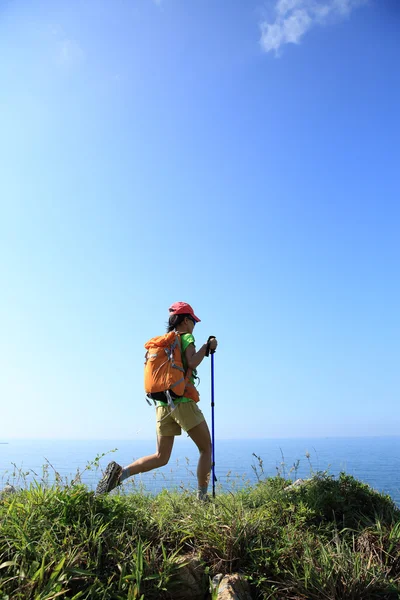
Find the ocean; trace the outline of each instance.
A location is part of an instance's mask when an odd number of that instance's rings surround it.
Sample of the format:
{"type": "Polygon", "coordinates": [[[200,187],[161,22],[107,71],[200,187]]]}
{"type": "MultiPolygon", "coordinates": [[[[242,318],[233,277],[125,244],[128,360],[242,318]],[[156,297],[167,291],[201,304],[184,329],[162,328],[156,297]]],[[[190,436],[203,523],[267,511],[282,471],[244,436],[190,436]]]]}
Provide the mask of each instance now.
{"type": "MultiPolygon", "coordinates": [[[[343,471],[370,485],[374,489],[389,494],[400,507],[400,437],[345,437],[339,438],[215,440],[215,471],[217,478],[216,491],[236,490],[249,484],[253,484],[260,478],[280,474],[292,479],[309,477],[312,472],[325,471],[335,476],[343,471]]],[[[71,481],[79,470],[82,482],[93,490],[101,476],[101,471],[111,459],[125,465],[144,455],[155,452],[155,440],[96,440],[80,441],[50,440],[12,440],[2,439],[0,446],[0,489],[8,482],[18,487],[26,486],[35,481],[53,483],[58,476],[64,482],[71,481]],[[93,464],[102,453],[108,453],[98,459],[98,466],[93,464]]],[[[134,487],[150,493],[157,493],[164,489],[196,489],[197,450],[191,440],[183,436],[176,439],[169,464],[155,471],[137,476],[123,487],[128,491],[134,487]]]]}

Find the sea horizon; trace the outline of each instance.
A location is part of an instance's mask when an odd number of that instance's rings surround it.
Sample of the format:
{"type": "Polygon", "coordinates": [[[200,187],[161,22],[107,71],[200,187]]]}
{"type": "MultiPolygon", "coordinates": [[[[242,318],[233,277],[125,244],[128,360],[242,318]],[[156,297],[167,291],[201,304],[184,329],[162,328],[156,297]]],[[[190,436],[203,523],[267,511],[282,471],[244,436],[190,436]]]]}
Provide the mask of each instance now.
{"type": "MultiPolygon", "coordinates": [[[[220,490],[236,489],[257,483],[259,478],[281,475],[290,479],[310,477],[315,472],[326,472],[335,476],[343,471],[368,484],[378,491],[389,494],[400,505],[400,436],[342,436],[340,437],[215,439],[215,470],[220,490]]],[[[4,438],[0,455],[0,486],[7,481],[18,481],[18,474],[26,473],[25,484],[41,480],[40,475],[44,469],[50,482],[54,479],[57,472],[64,482],[73,479],[78,471],[82,473],[82,482],[93,490],[108,461],[113,460],[125,466],[141,456],[154,453],[156,446],[155,440],[92,439],[88,440],[4,438]]],[[[180,436],[175,442],[168,465],[154,471],[136,476],[134,481],[151,493],[157,493],[165,488],[195,489],[196,485],[195,473],[198,457],[197,449],[191,440],[185,436],[180,436]]]]}
{"type": "MultiPolygon", "coordinates": [[[[400,438],[400,434],[377,434],[371,435],[359,434],[357,435],[346,435],[302,436],[274,437],[270,436],[262,437],[222,437],[217,439],[220,441],[249,441],[253,440],[257,441],[268,440],[299,440],[344,439],[355,439],[386,438],[400,438]]],[[[123,442],[128,442],[144,441],[146,442],[155,441],[155,437],[141,438],[135,438],[135,441],[131,438],[117,438],[113,437],[107,438],[86,438],[80,437],[78,438],[66,437],[9,437],[5,436],[0,444],[7,444],[13,441],[61,441],[63,442],[74,441],[93,442],[98,441],[102,442],[107,441],[113,441],[117,440],[123,442]]],[[[186,436],[176,436],[183,438],[186,436]]]]}

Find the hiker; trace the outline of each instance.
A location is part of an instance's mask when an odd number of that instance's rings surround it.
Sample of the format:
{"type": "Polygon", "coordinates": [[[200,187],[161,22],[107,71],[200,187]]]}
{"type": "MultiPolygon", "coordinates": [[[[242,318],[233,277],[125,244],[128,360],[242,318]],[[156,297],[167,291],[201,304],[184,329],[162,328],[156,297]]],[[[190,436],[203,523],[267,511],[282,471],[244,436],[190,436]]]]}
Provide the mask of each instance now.
{"type": "MultiPolygon", "coordinates": [[[[198,447],[200,454],[197,470],[198,487],[197,496],[200,500],[206,500],[211,468],[212,447],[209,429],[203,414],[194,400],[185,396],[174,398],[172,402],[170,397],[162,396],[165,401],[156,400],[156,410],[157,448],[156,453],[138,459],[126,467],[122,467],[113,461],[108,464],[103,477],[97,486],[96,494],[101,494],[109,492],[129,477],[161,467],[168,463],[172,450],[175,436],[180,435],[183,428],[198,447]]],[[[218,347],[216,338],[211,338],[196,352],[195,341],[193,334],[194,327],[200,320],[195,314],[191,306],[184,302],[175,302],[169,309],[169,316],[167,332],[175,331],[180,334],[182,361],[185,372],[191,368],[192,374],[189,380],[189,385],[197,392],[194,387],[194,379],[197,375],[196,369],[210,351],[213,352],[218,347]]]]}

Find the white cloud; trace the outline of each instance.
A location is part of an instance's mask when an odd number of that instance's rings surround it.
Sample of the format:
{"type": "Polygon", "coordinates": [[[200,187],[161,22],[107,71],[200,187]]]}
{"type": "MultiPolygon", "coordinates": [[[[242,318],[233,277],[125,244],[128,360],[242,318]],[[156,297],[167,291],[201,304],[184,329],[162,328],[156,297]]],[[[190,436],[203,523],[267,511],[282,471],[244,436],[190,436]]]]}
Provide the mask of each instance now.
{"type": "Polygon", "coordinates": [[[47,26],[47,34],[50,34],[52,42],[52,50],[53,60],[60,66],[67,68],[77,67],[83,63],[86,58],[86,55],[82,47],[78,41],[70,36],[59,24],[49,23],[47,26]]]}
{"type": "Polygon", "coordinates": [[[265,52],[273,51],[277,54],[282,45],[288,43],[293,43],[298,44],[307,31],[316,25],[323,25],[336,18],[346,16],[356,7],[367,2],[369,0],[277,0],[274,9],[274,19],[272,22],[264,21],[260,24],[261,32],[260,44],[265,52]]]}
{"type": "Polygon", "coordinates": [[[58,42],[58,50],[57,59],[60,65],[64,65],[68,67],[77,65],[83,62],[85,58],[85,54],[83,50],[77,41],[72,39],[63,39],[58,42]]]}

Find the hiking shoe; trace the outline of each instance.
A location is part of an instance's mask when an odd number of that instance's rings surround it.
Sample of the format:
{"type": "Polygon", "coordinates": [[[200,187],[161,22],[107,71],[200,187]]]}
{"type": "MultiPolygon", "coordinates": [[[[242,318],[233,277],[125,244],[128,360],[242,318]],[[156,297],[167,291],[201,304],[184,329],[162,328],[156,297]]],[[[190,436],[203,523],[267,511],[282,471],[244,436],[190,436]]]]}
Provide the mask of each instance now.
{"type": "Polygon", "coordinates": [[[206,503],[206,504],[211,502],[211,499],[209,495],[207,494],[201,494],[197,493],[196,497],[198,501],[203,502],[201,503],[206,503]]]}
{"type": "Polygon", "coordinates": [[[123,469],[116,462],[112,461],[107,466],[103,476],[97,486],[95,494],[100,495],[109,492],[119,485],[119,479],[123,469]]]}

